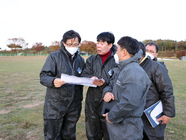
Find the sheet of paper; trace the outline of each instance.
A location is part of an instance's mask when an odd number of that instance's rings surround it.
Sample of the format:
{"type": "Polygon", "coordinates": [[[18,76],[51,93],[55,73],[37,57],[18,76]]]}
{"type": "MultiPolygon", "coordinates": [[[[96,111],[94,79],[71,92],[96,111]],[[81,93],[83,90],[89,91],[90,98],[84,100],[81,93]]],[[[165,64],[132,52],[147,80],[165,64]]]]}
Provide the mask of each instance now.
{"type": "Polygon", "coordinates": [[[157,124],[159,124],[159,122],[155,120],[157,119],[156,116],[157,116],[163,112],[162,102],[158,102],[160,103],[152,110],[151,114],[150,114],[152,118],[156,123],[157,124]]]}
{"type": "Polygon", "coordinates": [[[92,84],[94,80],[94,79],[83,77],[79,77],[71,75],[63,74],[62,72],[61,76],[61,80],[65,81],[66,83],[79,85],[83,85],[93,87],[98,87],[96,85],[92,84]]]}

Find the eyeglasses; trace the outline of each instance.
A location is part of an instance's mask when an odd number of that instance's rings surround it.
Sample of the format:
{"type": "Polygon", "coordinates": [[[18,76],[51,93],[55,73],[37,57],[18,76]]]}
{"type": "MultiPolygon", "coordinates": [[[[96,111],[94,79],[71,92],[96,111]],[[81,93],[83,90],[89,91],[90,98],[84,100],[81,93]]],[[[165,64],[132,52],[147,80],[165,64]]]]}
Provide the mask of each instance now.
{"type": "Polygon", "coordinates": [[[78,44],[66,44],[68,48],[69,47],[78,47],[80,45],[78,44]]]}
{"type": "Polygon", "coordinates": [[[147,50],[146,48],[146,52],[151,53],[157,53],[152,50],[147,50]]]}

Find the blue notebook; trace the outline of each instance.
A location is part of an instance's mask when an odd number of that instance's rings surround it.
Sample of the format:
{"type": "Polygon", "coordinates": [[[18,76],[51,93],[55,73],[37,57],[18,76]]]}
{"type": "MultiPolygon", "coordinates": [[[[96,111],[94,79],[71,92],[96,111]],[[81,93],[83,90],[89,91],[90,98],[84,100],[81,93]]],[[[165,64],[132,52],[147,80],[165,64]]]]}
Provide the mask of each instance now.
{"type": "Polygon", "coordinates": [[[144,112],[150,123],[153,128],[154,128],[162,122],[163,121],[156,121],[156,119],[160,118],[163,114],[163,109],[162,102],[160,99],[159,101],[152,105],[148,108],[144,110],[144,112]]]}

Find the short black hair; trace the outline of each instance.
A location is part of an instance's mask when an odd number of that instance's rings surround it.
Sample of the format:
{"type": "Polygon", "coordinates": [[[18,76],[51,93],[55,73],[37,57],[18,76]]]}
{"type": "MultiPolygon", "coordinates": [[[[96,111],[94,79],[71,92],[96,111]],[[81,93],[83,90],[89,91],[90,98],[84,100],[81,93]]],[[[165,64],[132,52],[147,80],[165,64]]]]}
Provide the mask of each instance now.
{"type": "Polygon", "coordinates": [[[137,40],[133,38],[128,36],[123,36],[125,37],[121,37],[119,41],[117,42],[118,46],[119,44],[121,48],[124,49],[125,48],[128,52],[128,53],[133,55],[139,51],[139,47],[138,42],[137,40]]]}
{"type": "Polygon", "coordinates": [[[104,32],[100,33],[97,37],[97,41],[101,41],[105,42],[105,40],[108,44],[112,44],[110,43],[114,44],[115,40],[115,38],[113,34],[109,32],[104,32]]]}
{"type": "Polygon", "coordinates": [[[157,54],[159,50],[159,46],[153,42],[149,42],[145,45],[148,46],[146,45],[152,46],[153,44],[156,48],[156,52],[157,54]]]}
{"type": "Polygon", "coordinates": [[[68,39],[76,38],[77,36],[79,43],[81,42],[81,38],[79,34],[80,33],[78,33],[73,30],[68,30],[70,31],[65,32],[61,41],[62,44],[62,40],[65,44],[68,39]]]}
{"type": "Polygon", "coordinates": [[[144,57],[146,54],[146,49],[145,45],[141,42],[139,42],[139,48],[142,49],[144,57]]]}

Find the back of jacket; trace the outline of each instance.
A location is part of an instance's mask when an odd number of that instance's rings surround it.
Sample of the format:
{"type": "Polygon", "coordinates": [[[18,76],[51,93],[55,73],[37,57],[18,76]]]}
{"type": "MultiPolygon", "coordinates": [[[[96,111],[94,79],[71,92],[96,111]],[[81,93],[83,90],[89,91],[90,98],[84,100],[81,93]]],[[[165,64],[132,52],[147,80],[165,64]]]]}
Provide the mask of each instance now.
{"type": "Polygon", "coordinates": [[[114,74],[110,82],[109,86],[105,87],[103,94],[107,93],[105,92],[110,92],[114,94],[114,100],[117,100],[118,102],[119,103],[115,104],[108,114],[108,117],[111,122],[115,123],[119,123],[126,119],[126,118],[130,119],[131,118],[139,118],[142,116],[144,109],[146,98],[147,93],[150,86],[151,82],[148,76],[145,71],[141,68],[137,62],[139,56],[140,56],[141,52],[139,52],[133,57],[129,59],[120,62],[119,66],[113,70],[114,74]]]}
{"type": "Polygon", "coordinates": [[[46,96],[45,95],[44,114],[44,119],[58,119],[65,114],[66,111],[73,100],[82,100],[82,98],[83,86],[79,85],[65,84],[58,88],[56,88],[53,84],[53,82],[55,78],[59,78],[61,77],[61,73],[64,73],[70,75],[74,75],[80,77],[84,67],[84,59],[77,53],[76,53],[74,61],[73,66],[72,66],[68,57],[67,54],[62,46],[59,50],[50,54],[46,60],[46,61],[40,73],[40,83],[45,86],[47,87],[46,96]]]}
{"type": "Polygon", "coordinates": [[[141,49],[140,51],[133,56],[133,57],[120,62],[118,67],[113,70],[114,73],[112,78],[111,79],[109,86],[105,87],[103,91],[103,94],[107,93],[105,92],[110,92],[114,94],[114,98],[117,102],[111,109],[108,113],[108,119],[114,124],[110,125],[107,125],[107,128],[113,132],[112,134],[112,138],[127,140],[131,139],[134,140],[141,139],[143,138],[142,134],[143,132],[143,123],[141,117],[143,113],[145,104],[146,102],[146,96],[149,88],[151,84],[151,82],[148,76],[144,70],[139,66],[138,61],[141,57],[142,53],[141,49]],[[119,131],[121,132],[120,137],[115,136],[118,132],[119,131]]]}

